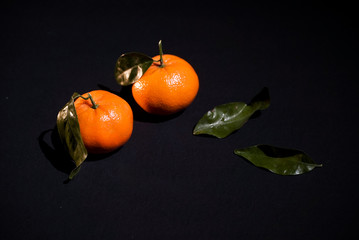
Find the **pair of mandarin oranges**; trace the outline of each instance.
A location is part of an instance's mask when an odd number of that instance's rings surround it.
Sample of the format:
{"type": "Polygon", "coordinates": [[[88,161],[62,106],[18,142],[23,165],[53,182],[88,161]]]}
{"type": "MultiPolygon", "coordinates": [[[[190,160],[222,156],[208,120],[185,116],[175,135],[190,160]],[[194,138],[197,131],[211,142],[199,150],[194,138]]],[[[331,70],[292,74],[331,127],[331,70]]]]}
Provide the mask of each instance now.
{"type": "MultiPolygon", "coordinates": [[[[173,55],[165,54],[153,57],[153,62],[141,78],[136,81],[132,86],[132,95],[137,104],[145,111],[151,114],[160,115],[168,115],[173,114],[182,110],[189,106],[196,97],[199,87],[199,82],[197,74],[190,64],[183,59],[173,55]]],[[[75,100],[74,104],[79,122],[81,136],[85,146],[89,153],[107,153],[111,152],[125,144],[131,138],[133,127],[133,113],[129,104],[122,98],[112,93],[102,90],[96,90],[84,94],[75,100]]]]}

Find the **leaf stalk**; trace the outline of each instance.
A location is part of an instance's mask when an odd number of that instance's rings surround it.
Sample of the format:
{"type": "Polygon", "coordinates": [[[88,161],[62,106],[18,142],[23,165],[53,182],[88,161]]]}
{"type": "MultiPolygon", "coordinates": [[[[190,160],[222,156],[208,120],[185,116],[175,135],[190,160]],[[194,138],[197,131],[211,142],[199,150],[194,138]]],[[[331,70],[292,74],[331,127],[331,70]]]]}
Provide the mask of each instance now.
{"type": "Polygon", "coordinates": [[[85,100],[91,99],[90,100],[92,104],[91,108],[96,109],[97,109],[99,105],[95,103],[95,102],[91,94],[89,93],[88,92],[88,97],[86,98],[81,95],[77,96],[76,98],[80,97],[85,100]]]}
{"type": "Polygon", "coordinates": [[[163,68],[164,67],[163,56],[162,44],[162,40],[160,40],[158,44],[159,48],[160,60],[160,66],[159,67],[163,68]]]}

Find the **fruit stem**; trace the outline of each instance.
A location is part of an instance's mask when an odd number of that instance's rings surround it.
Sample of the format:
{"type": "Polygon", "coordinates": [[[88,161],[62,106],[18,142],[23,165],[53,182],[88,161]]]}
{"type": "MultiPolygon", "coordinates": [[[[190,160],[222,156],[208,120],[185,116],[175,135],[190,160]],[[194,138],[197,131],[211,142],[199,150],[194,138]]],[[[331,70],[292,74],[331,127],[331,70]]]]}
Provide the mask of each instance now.
{"type": "Polygon", "coordinates": [[[77,96],[83,98],[85,100],[91,99],[89,100],[91,100],[92,106],[90,106],[94,109],[96,109],[99,105],[95,103],[95,102],[91,94],[89,93],[88,92],[88,97],[86,98],[81,95],[77,96]]]}
{"type": "Polygon", "coordinates": [[[163,56],[162,44],[162,40],[160,40],[158,44],[159,48],[160,60],[160,66],[158,67],[162,67],[160,68],[164,67],[163,56]]]}

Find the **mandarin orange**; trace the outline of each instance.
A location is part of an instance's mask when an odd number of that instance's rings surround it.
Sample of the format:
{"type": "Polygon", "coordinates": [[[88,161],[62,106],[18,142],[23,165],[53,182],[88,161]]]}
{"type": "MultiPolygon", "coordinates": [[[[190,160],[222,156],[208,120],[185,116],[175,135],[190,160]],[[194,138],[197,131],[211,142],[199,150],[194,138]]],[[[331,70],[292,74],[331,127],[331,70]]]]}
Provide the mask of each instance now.
{"type": "Polygon", "coordinates": [[[135,82],[132,87],[132,93],[134,98],[138,105],[148,113],[160,115],[169,115],[180,111],[188,107],[192,103],[196,96],[199,88],[199,79],[193,67],[186,61],[178,56],[167,54],[162,55],[162,49],[160,49],[160,55],[153,57],[154,62],[140,79],[135,82]]]}
{"type": "Polygon", "coordinates": [[[77,98],[74,103],[79,123],[81,136],[85,146],[89,153],[107,153],[111,152],[125,144],[131,138],[133,127],[133,113],[129,104],[122,98],[112,93],[102,90],[96,90],[83,94],[82,97],[77,98]],[[87,100],[83,98],[88,98],[87,100]]]}

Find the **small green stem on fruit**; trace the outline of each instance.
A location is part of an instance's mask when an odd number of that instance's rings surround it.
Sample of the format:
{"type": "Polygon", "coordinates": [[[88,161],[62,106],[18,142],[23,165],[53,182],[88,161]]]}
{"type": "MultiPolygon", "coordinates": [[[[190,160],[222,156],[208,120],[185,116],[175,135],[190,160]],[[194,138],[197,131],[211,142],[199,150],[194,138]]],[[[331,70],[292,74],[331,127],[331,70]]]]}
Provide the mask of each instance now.
{"type": "Polygon", "coordinates": [[[99,105],[95,103],[95,102],[90,93],[88,93],[88,97],[86,98],[81,95],[77,96],[76,98],[80,97],[84,99],[85,100],[91,99],[90,100],[92,104],[91,108],[92,107],[94,109],[96,109],[99,105]]]}
{"type": "Polygon", "coordinates": [[[158,67],[164,67],[163,56],[162,44],[162,40],[160,40],[158,44],[159,46],[160,61],[160,66],[158,67]]]}
{"type": "Polygon", "coordinates": [[[99,105],[95,103],[93,98],[92,97],[90,93],[88,93],[88,98],[90,98],[92,104],[92,108],[95,109],[99,106],[99,105]]]}

